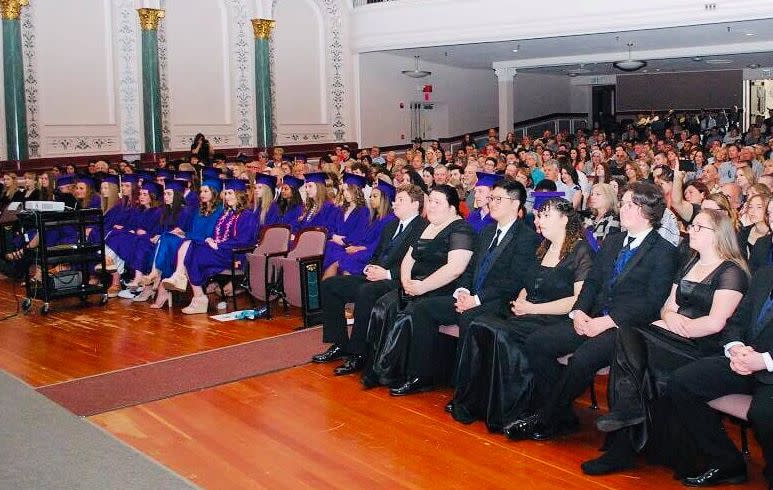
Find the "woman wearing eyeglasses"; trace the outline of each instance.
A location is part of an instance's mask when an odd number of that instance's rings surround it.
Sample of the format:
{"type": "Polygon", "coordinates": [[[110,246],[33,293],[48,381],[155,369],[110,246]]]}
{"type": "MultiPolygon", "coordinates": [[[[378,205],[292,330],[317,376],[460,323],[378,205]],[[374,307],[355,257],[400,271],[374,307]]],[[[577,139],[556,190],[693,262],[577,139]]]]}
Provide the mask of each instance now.
{"type": "Polygon", "coordinates": [[[615,355],[612,361],[609,387],[610,413],[597,420],[597,428],[610,434],[607,453],[593,462],[594,469],[602,468],[609,471],[591,473],[596,474],[611,473],[633,467],[636,455],[647,443],[647,452],[653,461],[672,466],[680,477],[697,474],[696,459],[690,448],[694,448],[689,439],[669,417],[673,416],[666,397],[668,382],[674,371],[697,359],[723,354],[722,330],[748,288],[749,272],[740,251],[731,219],[721,211],[705,209],[697,214],[688,229],[693,256],[676,276],[669,296],[661,310],[661,319],[645,327],[620,327],[616,338],[615,355]]]}

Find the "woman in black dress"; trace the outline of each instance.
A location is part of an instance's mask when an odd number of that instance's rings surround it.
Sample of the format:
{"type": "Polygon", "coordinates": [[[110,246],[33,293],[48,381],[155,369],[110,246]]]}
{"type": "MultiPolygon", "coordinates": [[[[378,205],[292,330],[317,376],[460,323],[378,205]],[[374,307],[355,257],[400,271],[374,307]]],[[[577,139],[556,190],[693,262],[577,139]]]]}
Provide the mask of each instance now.
{"type": "Polygon", "coordinates": [[[678,424],[673,424],[673,409],[663,395],[673,371],[697,359],[723,354],[721,331],[741,300],[748,287],[748,269],[742,257],[732,220],[722,211],[705,209],[696,215],[689,227],[689,246],[695,253],[677,275],[670,294],[661,311],[661,319],[644,328],[619,328],[609,384],[609,398],[611,413],[598,419],[597,426],[600,430],[613,433],[608,453],[600,458],[623,460],[633,466],[634,453],[646,446],[650,460],[675,467],[678,475],[691,474],[696,450],[690,447],[678,424]]]}
{"type": "Polygon", "coordinates": [[[525,338],[535,331],[545,326],[568,320],[568,315],[592,266],[593,251],[584,238],[583,221],[570,202],[564,199],[555,198],[545,201],[537,215],[538,229],[545,239],[536,253],[541,262],[526,272],[526,288],[520,291],[516,300],[511,303],[512,316],[485,315],[473,321],[461,342],[460,357],[456,375],[457,385],[452,405],[454,418],[464,424],[483,419],[491,432],[499,432],[509,422],[517,419],[529,405],[532,385],[532,375],[521,347],[525,338]]]}
{"type": "Polygon", "coordinates": [[[435,187],[429,195],[427,207],[427,218],[430,223],[419,238],[408,251],[401,265],[401,284],[398,290],[388,293],[379,299],[372,310],[368,330],[368,342],[372,349],[371,362],[363,375],[363,384],[367,387],[382,385],[392,386],[402,384],[405,380],[410,337],[411,317],[410,313],[413,303],[425,298],[440,295],[451,295],[456,288],[456,281],[466,268],[473,254],[476,239],[473,230],[458,213],[460,201],[457,191],[451,186],[444,184],[435,187]]]}

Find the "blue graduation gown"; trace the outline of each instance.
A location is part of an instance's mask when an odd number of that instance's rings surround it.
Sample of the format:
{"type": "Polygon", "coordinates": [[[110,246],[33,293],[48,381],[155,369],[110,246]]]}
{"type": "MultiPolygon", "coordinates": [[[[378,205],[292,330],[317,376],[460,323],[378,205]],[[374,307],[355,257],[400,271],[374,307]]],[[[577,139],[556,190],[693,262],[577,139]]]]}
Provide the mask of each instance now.
{"type": "Polygon", "coordinates": [[[128,221],[122,230],[113,230],[107,238],[107,245],[130,267],[145,273],[149,273],[149,263],[143,269],[137,267],[143,265],[137,263],[136,252],[143,242],[147,241],[149,243],[151,237],[161,234],[161,207],[156,207],[152,208],[134,208],[128,221]],[[145,233],[141,236],[135,232],[142,229],[145,233]]]}
{"type": "Polygon", "coordinates": [[[397,218],[391,213],[382,218],[375,220],[368,225],[359,238],[350,244],[364,247],[365,245],[366,249],[352,254],[347,254],[344,250],[342,255],[338,258],[339,266],[339,272],[345,272],[354,275],[362,275],[365,267],[371,259],[378,245],[382,233],[385,226],[397,218]]]}
{"type": "Polygon", "coordinates": [[[175,270],[177,259],[177,254],[184,240],[188,239],[202,241],[207,238],[213,236],[216,223],[223,213],[222,205],[220,205],[208,216],[204,216],[200,214],[200,210],[198,204],[191,213],[192,217],[189,221],[187,226],[181,228],[185,233],[185,239],[168,232],[162,234],[157,246],[154,262],[154,267],[159,270],[160,275],[162,279],[170,277],[175,270]]]}
{"type": "MultiPolygon", "coordinates": [[[[250,210],[243,210],[238,215],[234,225],[224,236],[224,241],[218,244],[218,249],[213,249],[206,242],[197,240],[192,241],[185,258],[185,264],[191,284],[197,286],[202,286],[208,279],[231,265],[232,250],[254,244],[255,226],[255,216],[250,210]]],[[[228,210],[220,218],[216,226],[220,225],[224,226],[232,216],[232,212],[228,210]]]]}
{"type": "Polygon", "coordinates": [[[263,221],[260,220],[260,209],[253,210],[256,227],[255,228],[255,234],[253,242],[257,244],[261,236],[262,231],[264,227],[281,223],[282,221],[279,212],[279,208],[277,202],[272,202],[263,221]]]}
{"type": "Polygon", "coordinates": [[[480,233],[483,228],[488,225],[495,222],[490,213],[485,216],[486,217],[481,217],[481,213],[479,208],[470,212],[470,213],[467,219],[468,224],[472,227],[476,234],[480,233]]]}
{"type": "MultiPolygon", "coordinates": [[[[332,230],[330,234],[334,234],[344,236],[346,244],[352,244],[362,237],[369,225],[370,217],[370,210],[364,206],[353,209],[346,217],[344,209],[338,209],[335,214],[335,218],[332,224],[332,230]]],[[[343,246],[329,240],[326,244],[324,255],[323,267],[326,268],[338,260],[342,254],[346,254],[343,246]]]]}
{"type": "Polygon", "coordinates": [[[309,218],[303,217],[296,221],[292,232],[296,235],[304,229],[314,227],[323,227],[327,229],[328,238],[332,233],[332,227],[334,226],[338,210],[338,207],[329,201],[325,201],[317,213],[313,216],[309,218]]]}

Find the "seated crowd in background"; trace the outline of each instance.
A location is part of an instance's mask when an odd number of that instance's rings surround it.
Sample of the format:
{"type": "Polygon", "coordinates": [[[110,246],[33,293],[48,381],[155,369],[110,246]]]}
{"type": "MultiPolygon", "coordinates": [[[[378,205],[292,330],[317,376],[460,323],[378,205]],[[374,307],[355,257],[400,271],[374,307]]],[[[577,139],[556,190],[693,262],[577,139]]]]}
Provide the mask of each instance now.
{"type": "MultiPolygon", "coordinates": [[[[383,155],[376,147],[352,153],[345,145],[313,162],[300,155],[289,157],[279,148],[229,161],[198,137],[185,161],[160,161],[152,171],[126,163],[93,162],[87,169],[55,168],[41,174],[4,174],[0,201],[59,200],[74,208],[100,207],[104,213],[109,293],[162,307],[172,291],[192,290],[192,301],[182,312],[201,315],[209,310],[207,285],[212,276],[230,265],[233,251],[258,244],[262,228],[274,224],[288,224],[294,237],[310,226],[327,230],[322,289],[324,341],[331,344],[314,362],[343,361],[334,374],[361,373],[364,387],[388,386],[392,395],[403,396],[451,383],[456,389],[446,408],[459,423],[483,422],[512,440],[548,440],[580,430],[572,404],[592,382],[597,371],[610,365],[610,413],[597,420],[598,429],[609,434],[603,455],[582,465],[585,474],[600,475],[632,468],[641,452],[652,462],[671,465],[684,484],[698,486],[746,481],[746,466],[707,401],[731,392],[755,395],[749,417],[767,460],[773,464],[772,324],[773,240],[770,230],[773,138],[760,138],[745,147],[742,140],[717,138],[718,128],[700,128],[675,118],[662,124],[627,128],[622,136],[598,129],[517,139],[509,132],[502,141],[494,129],[481,149],[468,137],[455,153],[433,143],[383,155]],[[442,325],[459,327],[458,341],[439,332],[442,325]],[[347,305],[353,304],[353,329],[347,331],[347,305]]],[[[16,273],[30,265],[36,238],[14,236],[3,260],[16,273]]],[[[73,238],[67,232],[45,238],[47,244],[65,243],[73,238]]],[[[764,469],[769,484],[773,483],[773,467],[764,469]]],[[[757,128],[756,133],[773,135],[773,128],[757,128]]]]}

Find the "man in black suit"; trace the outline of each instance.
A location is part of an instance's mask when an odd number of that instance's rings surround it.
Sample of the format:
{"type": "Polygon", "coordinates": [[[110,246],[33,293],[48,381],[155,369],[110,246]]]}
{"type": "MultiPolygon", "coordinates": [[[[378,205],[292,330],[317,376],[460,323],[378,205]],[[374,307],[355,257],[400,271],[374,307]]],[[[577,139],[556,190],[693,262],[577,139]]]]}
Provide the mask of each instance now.
{"type": "Polygon", "coordinates": [[[526,199],[526,191],[519,182],[501,180],[493,186],[489,200],[490,214],[497,223],[488,225],[480,234],[476,253],[458,282],[460,286],[452,296],[431,297],[417,302],[411,315],[412,325],[407,371],[407,380],[403,385],[390,390],[391,394],[397,396],[413,393],[431,388],[442,374],[442,367],[447,364],[441,359],[439,326],[457,324],[460,329],[460,339],[473,319],[485,313],[497,313],[506,310],[508,302],[522,289],[524,271],[534,263],[538,237],[519,217],[526,199]]]}
{"type": "Polygon", "coordinates": [[[623,196],[620,209],[620,222],[627,232],[607,237],[595,259],[590,275],[585,280],[577,302],[565,322],[544,328],[527,337],[524,349],[535,376],[534,413],[508,424],[504,430],[509,438],[543,440],[577,431],[578,422],[571,405],[590,385],[599,369],[609,366],[613,353],[617,328],[629,328],[633,325],[646,324],[657,319],[662,305],[669,293],[677,262],[676,249],[656,232],[667,204],[658,186],[643,182],[629,184],[623,196]],[[565,369],[558,363],[557,359],[568,354],[573,354],[565,369]]]}
{"type": "Polygon", "coordinates": [[[700,359],[675,371],[667,387],[667,394],[682,425],[694,439],[703,454],[707,468],[704,473],[681,480],[687,486],[711,486],[726,483],[740,483],[747,480],[747,471],[744,458],[727,435],[719,414],[707,404],[711,400],[730,394],[750,394],[754,397],[747,416],[755,432],[767,464],[764,473],[769,488],[773,489],[773,358],[773,266],[765,266],[753,276],[749,290],[722,333],[725,344],[725,355],[700,359]]]}
{"type": "MultiPolygon", "coordinates": [[[[354,275],[334,276],[323,281],[321,287],[321,299],[323,306],[323,342],[332,344],[326,351],[313,357],[312,361],[318,363],[326,363],[346,357],[345,363],[334,370],[335,375],[344,375],[361,370],[365,365],[367,349],[366,338],[370,314],[374,304],[381,296],[398,287],[399,283],[400,264],[408,249],[419,237],[427,225],[427,221],[421,217],[424,203],[424,194],[418,186],[412,185],[397,191],[393,205],[393,211],[398,220],[392,222],[385,226],[370,263],[364,270],[364,276],[354,275]],[[354,324],[351,337],[348,336],[347,327],[344,311],[345,305],[350,302],[354,302],[354,324]]],[[[391,185],[379,183],[379,187],[395,189],[391,185]]]]}

